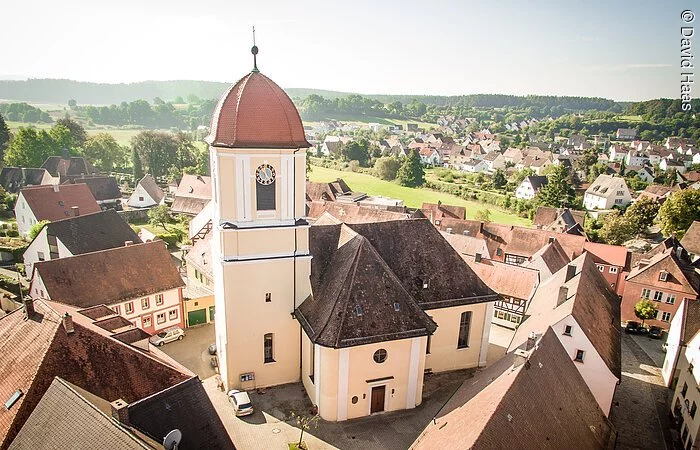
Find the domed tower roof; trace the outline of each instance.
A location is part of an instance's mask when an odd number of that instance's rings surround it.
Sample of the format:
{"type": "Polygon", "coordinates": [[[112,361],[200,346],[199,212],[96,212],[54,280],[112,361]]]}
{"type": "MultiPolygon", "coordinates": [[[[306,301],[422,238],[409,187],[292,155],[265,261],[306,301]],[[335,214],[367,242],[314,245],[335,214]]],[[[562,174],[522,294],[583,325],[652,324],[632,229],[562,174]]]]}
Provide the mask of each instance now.
{"type": "Polygon", "coordinates": [[[207,141],[214,146],[234,148],[307,148],[311,146],[306,139],[300,115],[289,96],[276,84],[266,76],[258,72],[256,68],[226,91],[215,108],[207,141]]]}

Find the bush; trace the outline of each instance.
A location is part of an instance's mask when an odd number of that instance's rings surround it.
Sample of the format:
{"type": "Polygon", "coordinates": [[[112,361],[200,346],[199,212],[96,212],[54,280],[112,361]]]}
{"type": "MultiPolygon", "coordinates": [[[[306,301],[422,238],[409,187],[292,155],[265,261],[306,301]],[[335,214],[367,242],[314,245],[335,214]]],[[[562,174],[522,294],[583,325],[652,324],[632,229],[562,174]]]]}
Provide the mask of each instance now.
{"type": "Polygon", "coordinates": [[[8,230],[6,234],[7,237],[18,237],[19,235],[19,234],[18,230],[14,229],[10,229],[12,230],[8,230]]]}
{"type": "Polygon", "coordinates": [[[170,247],[176,246],[180,242],[184,236],[183,233],[178,230],[173,231],[173,232],[157,234],[156,237],[164,241],[170,247]]]}

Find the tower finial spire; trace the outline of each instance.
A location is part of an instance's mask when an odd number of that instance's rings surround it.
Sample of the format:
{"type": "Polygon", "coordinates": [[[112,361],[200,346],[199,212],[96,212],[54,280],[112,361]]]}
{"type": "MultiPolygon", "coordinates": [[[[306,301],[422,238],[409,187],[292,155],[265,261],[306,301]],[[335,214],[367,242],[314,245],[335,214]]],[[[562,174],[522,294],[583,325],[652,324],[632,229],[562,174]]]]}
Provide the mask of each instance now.
{"type": "Polygon", "coordinates": [[[254,66],[252,71],[255,72],[259,72],[259,70],[257,67],[257,55],[259,50],[255,43],[255,28],[253,25],[253,46],[251,50],[252,55],[253,53],[254,61],[254,66]]]}

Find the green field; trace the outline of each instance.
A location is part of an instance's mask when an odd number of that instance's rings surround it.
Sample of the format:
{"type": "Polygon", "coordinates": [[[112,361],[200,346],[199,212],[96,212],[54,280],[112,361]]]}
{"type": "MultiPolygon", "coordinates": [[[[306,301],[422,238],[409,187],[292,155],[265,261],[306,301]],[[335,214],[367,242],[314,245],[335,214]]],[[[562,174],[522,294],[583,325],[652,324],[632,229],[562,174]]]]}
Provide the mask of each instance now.
{"type": "MultiPolygon", "coordinates": [[[[429,129],[437,128],[437,124],[418,121],[416,120],[408,120],[384,118],[362,115],[341,115],[334,119],[340,122],[361,126],[371,123],[376,123],[382,125],[402,125],[405,130],[406,123],[414,123],[418,125],[418,127],[428,130],[429,129]]],[[[320,121],[311,121],[303,120],[304,125],[311,125],[318,124],[320,121]]]]}
{"type": "Polygon", "coordinates": [[[525,226],[531,226],[530,220],[509,213],[490,205],[465,200],[456,196],[423,188],[412,188],[401,186],[393,182],[384,181],[370,175],[336,170],[313,166],[309,177],[310,181],[319,182],[329,182],[341,178],[355,191],[362,192],[373,195],[402,199],[407,207],[420,208],[423,203],[437,203],[438,200],[446,204],[467,207],[467,218],[473,218],[477,210],[489,209],[491,213],[491,220],[496,223],[525,226]]]}

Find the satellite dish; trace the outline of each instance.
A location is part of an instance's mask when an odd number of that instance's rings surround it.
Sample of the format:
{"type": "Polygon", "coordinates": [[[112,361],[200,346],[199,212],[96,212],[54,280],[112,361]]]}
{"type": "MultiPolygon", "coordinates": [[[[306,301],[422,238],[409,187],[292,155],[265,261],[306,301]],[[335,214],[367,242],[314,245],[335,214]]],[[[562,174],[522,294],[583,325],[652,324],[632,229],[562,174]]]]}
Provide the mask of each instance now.
{"type": "Polygon", "coordinates": [[[174,429],[168,433],[165,437],[163,441],[163,445],[166,450],[177,450],[182,437],[182,432],[178,429],[174,429]]]}

